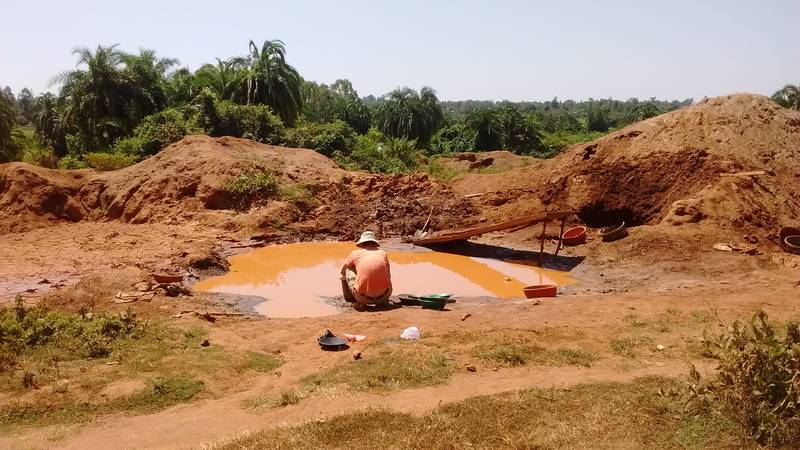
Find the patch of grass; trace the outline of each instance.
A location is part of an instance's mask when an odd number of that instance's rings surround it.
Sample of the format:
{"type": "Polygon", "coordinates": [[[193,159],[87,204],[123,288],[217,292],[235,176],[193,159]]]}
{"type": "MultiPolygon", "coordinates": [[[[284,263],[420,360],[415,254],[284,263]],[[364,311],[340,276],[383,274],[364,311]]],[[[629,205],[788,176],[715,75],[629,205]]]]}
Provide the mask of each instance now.
{"type": "Polygon", "coordinates": [[[551,351],[551,361],[558,363],[558,365],[572,365],[577,366],[590,367],[592,363],[599,359],[598,355],[592,352],[580,349],[566,348],[561,348],[551,351]]]}
{"type": "Polygon", "coordinates": [[[107,402],[99,402],[79,401],[69,397],[44,399],[32,402],[21,402],[6,404],[0,408],[0,425],[6,426],[41,425],[87,422],[98,416],[113,413],[131,413],[136,414],[156,412],[177,404],[188,402],[197,397],[204,389],[203,383],[191,378],[176,377],[172,378],[157,378],[148,387],[137,393],[107,402]]]}
{"type": "Polygon", "coordinates": [[[138,413],[150,413],[164,409],[173,405],[190,401],[204,390],[203,382],[187,377],[156,378],[149,387],[136,394],[119,398],[110,403],[110,408],[115,411],[124,411],[138,413]]]}
{"type": "Polygon", "coordinates": [[[647,326],[647,321],[641,319],[639,315],[635,313],[629,313],[623,316],[623,321],[630,326],[636,328],[642,328],[647,326]]]}
{"type": "Polygon", "coordinates": [[[448,354],[437,348],[421,342],[395,341],[368,347],[371,351],[365,354],[365,359],[347,361],[322,372],[306,377],[303,381],[306,386],[326,386],[345,385],[355,390],[383,391],[404,389],[445,383],[454,371],[454,365],[448,354]]]}
{"type": "Polygon", "coordinates": [[[699,324],[706,324],[711,322],[717,319],[717,313],[713,310],[708,309],[704,310],[695,310],[691,311],[689,315],[689,319],[694,323],[699,324]]]}
{"type": "Polygon", "coordinates": [[[62,363],[81,360],[104,359],[131,340],[144,336],[148,331],[148,324],[129,312],[117,315],[99,314],[71,314],[52,311],[42,306],[27,309],[19,296],[14,307],[0,308],[0,381],[5,377],[2,390],[17,388],[32,388],[56,378],[59,374],[59,367],[62,363]],[[18,384],[14,382],[17,372],[22,373],[18,384]]]}
{"type": "Polygon", "coordinates": [[[676,308],[667,308],[663,313],[657,315],[652,325],[654,330],[660,333],[666,333],[672,330],[673,327],[682,322],[682,313],[676,308]]]}
{"type": "Polygon", "coordinates": [[[277,406],[284,407],[290,405],[294,405],[300,402],[301,397],[297,390],[293,389],[281,391],[279,398],[277,402],[277,406]]]}
{"type": "Polygon", "coordinates": [[[297,404],[308,395],[306,392],[299,389],[288,389],[280,392],[278,396],[270,395],[257,395],[246,399],[242,401],[242,407],[253,410],[257,412],[264,410],[266,408],[278,408],[297,404]]]}
{"type": "Polygon", "coordinates": [[[144,321],[129,313],[114,315],[86,313],[78,314],[52,311],[42,307],[24,308],[20,300],[15,308],[0,309],[0,391],[16,395],[23,391],[31,392],[23,403],[9,403],[0,409],[0,426],[22,426],[30,424],[83,422],[97,416],[120,411],[147,412],[162,409],[176,403],[189,401],[210,386],[209,394],[214,395],[214,387],[223,392],[234,384],[232,380],[253,372],[269,372],[284,363],[279,357],[253,352],[231,351],[217,345],[206,347],[199,345],[206,335],[202,327],[184,330],[168,327],[157,321],[144,321]],[[134,395],[108,401],[98,395],[109,383],[140,373],[154,380],[149,388],[134,395]]]}
{"type": "Polygon", "coordinates": [[[129,155],[112,153],[92,152],[93,153],[88,153],[83,156],[84,161],[88,164],[88,166],[101,171],[111,171],[121,169],[132,165],[136,163],[138,159],[135,157],[129,155]]]}
{"type": "Polygon", "coordinates": [[[368,409],[298,425],[265,430],[210,447],[221,450],[300,448],[392,448],[405,449],[428,448],[596,448],[740,448],[746,445],[739,427],[722,416],[693,416],[683,414],[683,405],[678,399],[659,395],[660,388],[682,386],[677,380],[651,377],[637,380],[630,384],[606,383],[580,385],[567,390],[529,390],[469,398],[460,402],[447,404],[426,415],[420,416],[383,409],[368,409]]]}
{"type": "Polygon", "coordinates": [[[612,352],[616,354],[630,358],[636,358],[636,349],[648,345],[653,341],[649,337],[643,336],[637,336],[633,337],[614,338],[609,342],[609,346],[612,352]]]}
{"type": "Polygon", "coordinates": [[[537,364],[558,366],[565,365],[574,365],[588,367],[599,358],[596,354],[581,349],[561,348],[550,350],[538,344],[534,336],[529,333],[497,332],[487,332],[472,349],[473,356],[485,362],[498,366],[511,367],[532,364],[537,364]]]}
{"type": "Polygon", "coordinates": [[[279,190],[280,192],[280,198],[283,200],[305,208],[310,208],[317,204],[316,203],[313,192],[307,185],[300,183],[293,184],[282,185],[279,190]]]}
{"type": "Polygon", "coordinates": [[[426,168],[426,173],[431,177],[444,182],[450,181],[463,173],[442,163],[436,158],[431,158],[426,168]]]}
{"type": "Polygon", "coordinates": [[[641,318],[637,313],[629,313],[623,316],[623,322],[634,328],[648,328],[660,333],[666,333],[671,331],[677,326],[685,326],[690,324],[686,317],[682,314],[680,310],[673,307],[671,307],[658,314],[648,319],[641,318]]]}
{"type": "Polygon", "coordinates": [[[223,184],[222,190],[228,194],[236,208],[243,209],[249,206],[256,200],[266,198],[273,198],[279,195],[280,191],[280,182],[278,176],[272,171],[260,169],[255,169],[244,173],[230,180],[223,184]]]}
{"type": "Polygon", "coordinates": [[[259,372],[263,372],[267,373],[272,371],[282,365],[283,361],[282,360],[271,355],[250,351],[246,353],[246,368],[259,372]]]}

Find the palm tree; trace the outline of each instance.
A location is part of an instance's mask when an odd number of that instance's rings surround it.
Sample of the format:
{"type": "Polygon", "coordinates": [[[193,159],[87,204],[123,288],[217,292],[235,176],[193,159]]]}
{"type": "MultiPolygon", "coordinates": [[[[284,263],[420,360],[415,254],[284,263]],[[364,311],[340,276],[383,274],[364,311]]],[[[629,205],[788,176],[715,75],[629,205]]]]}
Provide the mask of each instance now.
{"type": "Polygon", "coordinates": [[[247,58],[235,60],[245,67],[246,104],[264,104],[273,108],[287,125],[292,125],[302,110],[302,95],[301,90],[302,80],[297,70],[286,62],[285,55],[286,51],[284,43],[279,40],[266,40],[260,48],[251,40],[249,44],[249,54],[247,58]]]}
{"type": "Polygon", "coordinates": [[[378,107],[375,113],[377,127],[384,133],[397,138],[415,139],[421,148],[427,146],[432,136],[441,125],[443,120],[443,114],[434,90],[428,87],[423,87],[419,94],[410,88],[399,88],[389,93],[387,97],[378,107]]]}
{"type": "Polygon", "coordinates": [[[783,107],[798,110],[800,110],[800,85],[794,85],[788,84],[781,89],[773,94],[772,99],[774,101],[783,107]]]}
{"type": "Polygon", "coordinates": [[[41,144],[45,146],[52,146],[57,156],[64,156],[66,153],[66,146],[65,137],[68,126],[65,120],[63,107],[59,103],[59,99],[51,93],[46,93],[39,96],[36,100],[36,111],[33,122],[37,136],[41,144]]]}
{"type": "Polygon", "coordinates": [[[6,162],[13,159],[10,150],[12,131],[16,124],[16,112],[10,100],[5,93],[0,92],[0,162],[6,162]]]}
{"type": "Polygon", "coordinates": [[[497,115],[495,111],[487,107],[482,107],[467,114],[466,119],[466,123],[470,129],[475,130],[475,141],[473,146],[477,151],[496,150],[501,148],[501,143],[502,137],[497,122],[497,115]]]}
{"type": "Polygon", "coordinates": [[[186,67],[175,70],[167,76],[166,83],[168,102],[169,106],[174,106],[185,105],[191,102],[200,91],[195,85],[196,80],[194,74],[186,67]]]}
{"type": "Polygon", "coordinates": [[[205,64],[195,72],[196,83],[200,89],[207,87],[221,99],[226,100],[233,100],[239,92],[244,74],[240,67],[240,61],[235,59],[223,60],[216,58],[217,64],[205,64]]]}
{"type": "Polygon", "coordinates": [[[167,71],[178,63],[178,59],[157,57],[155,51],[142,49],[138,55],[124,54],[123,59],[125,66],[123,72],[124,82],[126,86],[125,90],[128,97],[128,109],[129,113],[127,118],[132,126],[141,121],[143,117],[166,108],[168,102],[166,80],[167,71]]]}
{"type": "Polygon", "coordinates": [[[53,83],[62,83],[61,95],[66,101],[65,117],[66,121],[75,123],[82,135],[85,145],[90,146],[106,147],[125,134],[126,107],[131,96],[131,92],[123,74],[123,65],[125,54],[118,50],[116,44],[109,47],[98,46],[95,51],[85,48],[76,48],[72,53],[78,57],[77,69],[61,74],[54,79],[53,83]]]}

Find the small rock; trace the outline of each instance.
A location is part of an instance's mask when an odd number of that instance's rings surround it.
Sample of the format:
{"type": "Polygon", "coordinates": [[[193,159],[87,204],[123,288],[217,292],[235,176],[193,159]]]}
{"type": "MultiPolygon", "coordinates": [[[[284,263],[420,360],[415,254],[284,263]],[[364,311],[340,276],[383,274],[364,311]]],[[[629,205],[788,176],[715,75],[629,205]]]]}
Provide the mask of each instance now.
{"type": "Polygon", "coordinates": [[[663,351],[665,348],[665,346],[660,344],[659,344],[655,346],[658,351],[663,351]]]}
{"type": "Polygon", "coordinates": [[[354,351],[353,354],[353,358],[354,360],[358,360],[362,359],[362,352],[360,351],[354,351]]]}
{"type": "Polygon", "coordinates": [[[533,305],[541,305],[542,303],[542,301],[537,299],[538,300],[533,301],[533,305]]]}
{"type": "Polygon", "coordinates": [[[470,313],[466,313],[461,316],[461,321],[465,321],[467,318],[471,317],[471,315],[470,313]]]}
{"type": "Polygon", "coordinates": [[[210,343],[208,339],[204,339],[201,343],[201,347],[209,347],[210,345],[210,343]]]}
{"type": "Polygon", "coordinates": [[[470,365],[466,365],[466,367],[465,367],[468,372],[473,372],[471,373],[477,372],[477,369],[475,365],[469,364],[470,365]]]}
{"type": "Polygon", "coordinates": [[[177,297],[180,293],[181,292],[177,285],[170,284],[165,286],[166,295],[170,297],[177,297]]]}

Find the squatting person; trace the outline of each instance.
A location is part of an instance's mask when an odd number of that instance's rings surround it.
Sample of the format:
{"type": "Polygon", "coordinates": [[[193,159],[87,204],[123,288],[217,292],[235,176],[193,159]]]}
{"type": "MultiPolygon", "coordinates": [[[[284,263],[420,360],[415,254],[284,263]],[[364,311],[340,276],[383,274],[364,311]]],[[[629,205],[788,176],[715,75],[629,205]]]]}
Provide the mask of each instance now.
{"type": "Polygon", "coordinates": [[[390,266],[386,252],[382,250],[372,231],[366,231],[361,234],[359,241],[355,244],[360,247],[349,254],[342,267],[341,275],[343,294],[346,301],[354,303],[354,309],[363,312],[365,305],[386,303],[392,292],[390,266]]]}

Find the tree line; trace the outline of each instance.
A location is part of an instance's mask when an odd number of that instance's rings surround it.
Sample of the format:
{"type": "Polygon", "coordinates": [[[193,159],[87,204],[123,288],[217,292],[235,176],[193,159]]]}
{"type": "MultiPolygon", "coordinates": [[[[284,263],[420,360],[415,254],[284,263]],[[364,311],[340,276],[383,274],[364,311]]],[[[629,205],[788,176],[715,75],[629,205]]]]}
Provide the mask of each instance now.
{"type": "Polygon", "coordinates": [[[278,40],[268,40],[259,45],[250,40],[246,54],[205,64],[195,71],[179,66],[177,59],[161,57],[151,50],[141,50],[135,54],[122,51],[117,45],[75,49],[76,67],[53,77],[52,84],[59,92],[36,95],[25,87],[17,95],[7,86],[0,96],[0,162],[23,159],[44,165],[72,168],[90,165],[109,168],[129,164],[153,154],[190,133],[244,137],[267,143],[315,149],[350,167],[382,171],[408,171],[422,154],[505,149],[523,155],[550,156],[569,144],[593,138],[615,128],[691,104],[691,98],[682,101],[628,100],[549,101],[545,102],[440,101],[432,88],[399,88],[380,97],[361,97],[348,80],[342,78],[329,85],[305,80],[287,60],[285,44],[278,40]]]}

